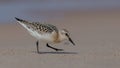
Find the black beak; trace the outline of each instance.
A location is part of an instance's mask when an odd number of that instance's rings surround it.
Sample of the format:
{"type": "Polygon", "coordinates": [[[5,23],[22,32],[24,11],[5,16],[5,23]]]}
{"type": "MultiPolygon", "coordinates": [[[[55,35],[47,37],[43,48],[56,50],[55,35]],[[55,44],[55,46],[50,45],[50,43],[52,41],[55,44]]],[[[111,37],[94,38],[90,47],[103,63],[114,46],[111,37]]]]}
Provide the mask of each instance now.
{"type": "Polygon", "coordinates": [[[75,44],[69,36],[69,40],[74,46],[75,44]]]}
{"type": "Polygon", "coordinates": [[[74,45],[75,45],[75,44],[69,36],[67,33],[66,35],[71,43],[74,45]]]}

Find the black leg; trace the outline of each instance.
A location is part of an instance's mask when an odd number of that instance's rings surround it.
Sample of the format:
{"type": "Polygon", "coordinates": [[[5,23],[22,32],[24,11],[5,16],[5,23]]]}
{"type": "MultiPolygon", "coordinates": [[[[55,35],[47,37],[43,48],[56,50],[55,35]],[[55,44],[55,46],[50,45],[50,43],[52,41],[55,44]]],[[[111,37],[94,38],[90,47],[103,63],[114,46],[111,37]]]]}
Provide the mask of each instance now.
{"type": "Polygon", "coordinates": [[[37,41],[36,44],[37,49],[37,53],[39,53],[39,41],[37,41]]]}
{"type": "Polygon", "coordinates": [[[47,43],[46,46],[57,51],[63,51],[63,49],[58,49],[51,46],[47,43]]]}

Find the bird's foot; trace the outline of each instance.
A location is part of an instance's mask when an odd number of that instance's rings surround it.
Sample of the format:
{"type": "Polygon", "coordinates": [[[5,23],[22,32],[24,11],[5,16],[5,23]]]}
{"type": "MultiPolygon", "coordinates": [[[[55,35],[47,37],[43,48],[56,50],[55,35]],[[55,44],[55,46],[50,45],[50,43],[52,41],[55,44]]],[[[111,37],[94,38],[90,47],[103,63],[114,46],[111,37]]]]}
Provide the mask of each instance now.
{"type": "Polygon", "coordinates": [[[57,51],[63,51],[63,49],[54,49],[57,51]]]}

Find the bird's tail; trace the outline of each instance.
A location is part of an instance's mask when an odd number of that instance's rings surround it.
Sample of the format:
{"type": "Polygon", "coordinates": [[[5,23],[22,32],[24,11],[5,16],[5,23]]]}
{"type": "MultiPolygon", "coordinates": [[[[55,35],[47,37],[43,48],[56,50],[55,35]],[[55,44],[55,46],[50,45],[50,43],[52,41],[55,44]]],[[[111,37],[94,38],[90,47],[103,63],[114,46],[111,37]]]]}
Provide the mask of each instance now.
{"type": "Polygon", "coordinates": [[[26,24],[30,22],[27,21],[16,17],[15,18],[18,22],[26,24]]]}
{"type": "Polygon", "coordinates": [[[17,18],[16,16],[15,18],[16,20],[22,22],[26,21],[25,20],[17,18]]]}

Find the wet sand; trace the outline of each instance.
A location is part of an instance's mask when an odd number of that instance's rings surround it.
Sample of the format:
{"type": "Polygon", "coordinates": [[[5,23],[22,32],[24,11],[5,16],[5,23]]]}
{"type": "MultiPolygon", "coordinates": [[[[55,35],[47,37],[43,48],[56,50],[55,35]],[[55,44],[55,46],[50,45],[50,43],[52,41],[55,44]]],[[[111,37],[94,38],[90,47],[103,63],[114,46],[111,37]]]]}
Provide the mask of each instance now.
{"type": "Polygon", "coordinates": [[[37,54],[36,52],[36,48],[35,43],[36,39],[29,35],[24,28],[22,28],[19,24],[15,23],[16,21],[12,24],[0,24],[0,68],[119,68],[120,66],[120,11],[118,10],[116,11],[106,11],[86,12],[74,12],[66,13],[62,19],[51,19],[47,20],[47,22],[55,25],[60,28],[64,28],[68,29],[71,34],[72,39],[73,39],[76,44],[76,46],[72,46],[71,44],[59,44],[56,46],[55,47],[64,49],[64,51],[60,52],[56,52],[53,50],[46,47],[44,43],[41,42],[40,45],[40,54],[37,54]]]}

